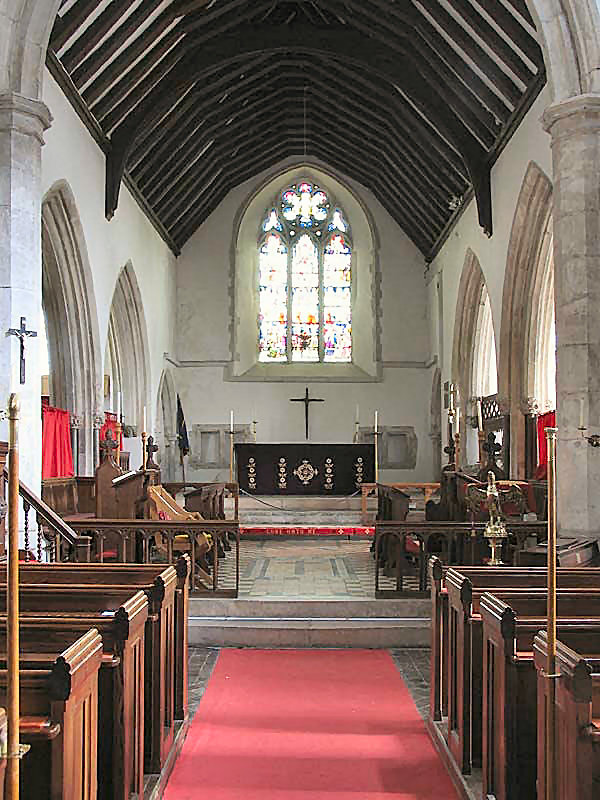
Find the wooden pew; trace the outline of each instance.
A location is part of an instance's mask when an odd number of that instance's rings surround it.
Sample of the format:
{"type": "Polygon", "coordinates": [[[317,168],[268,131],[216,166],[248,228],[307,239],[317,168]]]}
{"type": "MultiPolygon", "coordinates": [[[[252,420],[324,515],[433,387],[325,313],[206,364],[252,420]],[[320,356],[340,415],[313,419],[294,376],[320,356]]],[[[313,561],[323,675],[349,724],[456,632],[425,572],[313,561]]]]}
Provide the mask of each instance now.
{"type": "MultiPolygon", "coordinates": [[[[482,688],[483,672],[482,625],[479,613],[479,602],[483,593],[516,590],[542,589],[546,586],[547,572],[544,568],[535,571],[519,568],[457,568],[449,568],[445,574],[448,607],[447,628],[448,632],[447,651],[448,740],[450,749],[456,762],[464,774],[469,774],[472,766],[480,767],[482,762],[482,688]]],[[[600,569],[562,568],[557,571],[557,584],[559,589],[583,587],[600,590],[600,569]]]]}
{"type": "MultiPolygon", "coordinates": [[[[432,603],[431,622],[431,665],[430,688],[430,715],[432,720],[439,721],[448,715],[448,667],[449,625],[448,596],[445,581],[446,573],[452,569],[469,579],[475,588],[483,587],[489,589],[505,586],[510,587],[514,576],[525,574],[529,576],[529,586],[545,586],[547,579],[547,568],[499,567],[452,566],[445,565],[437,556],[430,557],[428,566],[430,593],[432,603]]],[[[574,586],[578,586],[580,580],[587,580],[586,576],[600,575],[600,568],[558,568],[559,576],[573,575],[574,586]]],[[[565,588],[570,584],[566,583],[565,588]]]]}
{"type": "MultiPolygon", "coordinates": [[[[48,648],[59,648],[93,627],[97,628],[102,637],[104,656],[99,677],[98,729],[98,800],[128,800],[132,796],[143,797],[144,735],[144,633],[148,610],[148,602],[144,593],[140,591],[135,593],[115,610],[72,612],[47,608],[60,605],[51,601],[51,593],[46,593],[43,598],[44,606],[37,611],[22,609],[20,624],[21,642],[32,640],[38,648],[41,641],[46,642],[48,648]]],[[[0,637],[5,636],[7,619],[3,615],[0,619],[0,637]]],[[[0,640],[0,652],[2,647],[5,643],[0,640]]]]}
{"type": "MultiPolygon", "coordinates": [[[[484,797],[491,795],[497,800],[529,800],[536,795],[537,759],[537,730],[536,675],[533,654],[534,637],[546,624],[547,590],[533,590],[481,595],[480,609],[483,625],[483,675],[482,772],[484,797]]],[[[591,589],[561,590],[557,593],[557,635],[568,647],[585,652],[586,643],[600,638],[600,592],[591,589]]]]}
{"type": "MultiPolygon", "coordinates": [[[[145,738],[144,755],[144,771],[150,773],[160,773],[172,748],[174,740],[174,688],[175,642],[174,630],[176,574],[172,567],[168,567],[156,578],[151,587],[143,590],[149,601],[149,611],[145,626],[144,667],[144,734],[145,738]]],[[[74,613],[90,611],[108,612],[117,610],[121,604],[126,603],[135,591],[129,584],[100,586],[88,583],[68,583],[27,584],[23,580],[20,587],[20,605],[23,612],[36,612],[41,609],[57,612],[74,613]]],[[[5,585],[0,584],[0,592],[5,590],[5,585]]]]}
{"type": "MultiPolygon", "coordinates": [[[[555,774],[558,797],[562,800],[595,800],[600,789],[600,637],[596,634],[586,646],[585,657],[561,642],[557,642],[556,666],[555,671],[560,677],[555,680],[555,704],[557,709],[555,774]]],[[[537,800],[546,800],[546,695],[549,682],[545,676],[547,663],[547,637],[545,631],[541,631],[534,639],[534,659],[537,675],[537,800]]]]}
{"type": "MultiPolygon", "coordinates": [[[[163,579],[163,573],[171,569],[166,564],[109,564],[87,563],[85,564],[23,564],[20,568],[20,578],[22,583],[93,584],[100,586],[117,584],[128,586],[131,591],[143,589],[149,598],[151,614],[155,600],[150,596],[155,592],[161,593],[160,583],[163,579]]],[[[175,614],[174,619],[175,639],[174,662],[174,715],[176,720],[185,720],[188,716],[188,630],[190,561],[188,555],[181,555],[174,566],[177,579],[175,595],[175,614]]],[[[5,567],[0,564],[0,582],[6,582],[5,567]]]]}
{"type": "MultiPolygon", "coordinates": [[[[102,640],[97,629],[90,629],[84,633],[64,650],[50,646],[43,632],[38,631],[39,637],[32,642],[26,635],[21,637],[20,710],[20,740],[31,747],[24,760],[20,772],[20,790],[22,798],[34,798],[38,800],[95,800],[97,791],[97,772],[98,696],[99,674],[102,658],[102,640]]],[[[0,702],[7,703],[7,673],[5,659],[0,659],[0,702]]],[[[2,789],[5,758],[0,772],[2,789]]],[[[6,724],[3,711],[2,724],[6,724]]]]}
{"type": "MultiPolygon", "coordinates": [[[[181,555],[173,567],[163,564],[22,564],[20,570],[21,583],[30,585],[38,583],[77,584],[92,584],[99,586],[125,585],[132,591],[140,588],[146,593],[150,607],[149,614],[155,614],[166,593],[166,587],[172,583],[172,574],[174,569],[176,579],[174,621],[173,687],[174,705],[174,716],[176,720],[188,719],[188,631],[190,559],[188,555],[181,555]]],[[[6,582],[6,568],[0,564],[0,583],[6,582]]]]}

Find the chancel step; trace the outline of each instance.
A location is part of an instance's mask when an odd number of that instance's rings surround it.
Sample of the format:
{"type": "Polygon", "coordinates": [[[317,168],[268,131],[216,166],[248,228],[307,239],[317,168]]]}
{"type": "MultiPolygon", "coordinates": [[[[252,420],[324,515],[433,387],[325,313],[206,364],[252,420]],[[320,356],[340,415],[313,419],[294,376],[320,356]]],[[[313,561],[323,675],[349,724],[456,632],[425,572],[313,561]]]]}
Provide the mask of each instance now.
{"type": "Polygon", "coordinates": [[[327,600],[265,600],[195,599],[190,602],[189,638],[190,644],[214,646],[282,648],[287,647],[420,647],[430,645],[430,600],[349,601],[327,600]]]}

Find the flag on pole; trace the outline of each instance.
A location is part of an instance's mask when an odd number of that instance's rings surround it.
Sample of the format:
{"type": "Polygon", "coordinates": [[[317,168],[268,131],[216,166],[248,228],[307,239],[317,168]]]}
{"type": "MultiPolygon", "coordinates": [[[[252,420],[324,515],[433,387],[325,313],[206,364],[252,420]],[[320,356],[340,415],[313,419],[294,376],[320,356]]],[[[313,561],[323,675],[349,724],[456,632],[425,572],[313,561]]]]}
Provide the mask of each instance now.
{"type": "Polygon", "coordinates": [[[179,395],[177,395],[177,426],[178,444],[181,457],[188,455],[190,451],[190,447],[186,424],[184,415],[179,395]]]}

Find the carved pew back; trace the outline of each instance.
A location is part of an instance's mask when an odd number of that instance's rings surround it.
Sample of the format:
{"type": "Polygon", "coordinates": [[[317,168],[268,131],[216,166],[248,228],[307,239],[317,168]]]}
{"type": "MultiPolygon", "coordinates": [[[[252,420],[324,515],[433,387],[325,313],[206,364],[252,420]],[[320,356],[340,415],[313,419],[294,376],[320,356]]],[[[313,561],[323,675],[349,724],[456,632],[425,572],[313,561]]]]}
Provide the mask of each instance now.
{"type": "MultiPolygon", "coordinates": [[[[558,640],[555,671],[560,677],[554,681],[556,714],[555,745],[556,758],[554,763],[557,792],[561,800],[594,800],[600,780],[600,639],[587,643],[585,657],[558,640]]],[[[534,639],[534,658],[537,675],[537,772],[538,776],[537,791],[538,800],[546,800],[546,695],[549,683],[545,675],[547,660],[547,634],[543,630],[534,639]]]]}
{"type": "MultiPolygon", "coordinates": [[[[30,639],[26,636],[21,638],[21,674],[20,681],[21,713],[20,740],[31,746],[20,772],[21,796],[49,800],[95,800],[97,787],[97,735],[99,670],[102,658],[102,640],[97,630],[91,628],[80,637],[71,637],[71,644],[61,652],[61,648],[49,647],[43,635],[30,639]]],[[[0,702],[7,703],[7,674],[5,656],[0,661],[0,702]]]]}
{"type": "MultiPolygon", "coordinates": [[[[22,583],[31,584],[41,583],[72,584],[94,584],[98,586],[127,585],[132,592],[138,588],[148,592],[154,591],[159,578],[168,583],[169,571],[174,568],[159,564],[95,564],[91,563],[74,565],[68,564],[21,564],[20,579],[22,583]]],[[[174,623],[175,633],[174,678],[175,718],[180,721],[188,717],[188,631],[190,561],[188,555],[181,555],[174,566],[177,580],[175,599],[175,612],[174,623]]],[[[6,567],[0,564],[0,582],[6,582],[6,567]]],[[[150,613],[152,613],[152,600],[150,600],[150,613]]]]}
{"type": "MultiPolygon", "coordinates": [[[[545,570],[530,572],[525,569],[506,568],[503,576],[501,568],[492,572],[468,572],[462,568],[451,568],[446,572],[445,579],[449,609],[448,618],[448,727],[449,745],[457,764],[465,774],[469,772],[472,764],[478,767],[482,764],[482,710],[483,664],[482,623],[479,613],[479,600],[486,591],[503,597],[512,590],[520,590],[534,600],[536,612],[543,616],[545,612],[547,574],[545,570]]],[[[595,594],[600,592],[600,569],[591,570],[577,568],[573,570],[559,569],[557,581],[560,589],[580,587],[595,594]]],[[[565,615],[568,610],[563,606],[565,615]]],[[[581,611],[578,604],[576,610],[581,611]]]]}
{"type": "MultiPolygon", "coordinates": [[[[50,593],[45,594],[40,610],[23,610],[20,623],[21,641],[31,636],[37,642],[43,640],[48,648],[64,645],[94,626],[102,636],[104,656],[99,679],[98,750],[98,799],[103,800],[129,800],[131,794],[143,796],[144,733],[144,632],[148,611],[148,600],[142,591],[136,593],[116,610],[72,612],[62,610],[48,611],[50,593]]],[[[6,635],[6,616],[0,618],[0,638],[6,635]]]]}
{"type": "MultiPolygon", "coordinates": [[[[546,591],[537,590],[482,595],[480,605],[483,627],[483,702],[482,767],[484,792],[500,800],[524,800],[535,796],[537,771],[537,725],[536,676],[533,655],[533,643],[536,635],[546,624],[546,591]]],[[[600,636],[600,593],[595,595],[589,590],[560,590],[557,595],[557,633],[560,639],[575,649],[584,648],[600,636]]]]}
{"type": "MultiPolygon", "coordinates": [[[[175,602],[177,578],[174,567],[168,567],[156,578],[151,586],[144,589],[150,606],[145,628],[144,666],[145,738],[144,768],[147,773],[160,773],[174,742],[175,602]]],[[[129,585],[113,585],[100,587],[91,584],[31,583],[22,582],[20,588],[20,604],[22,612],[35,612],[45,608],[49,611],[70,613],[95,612],[106,614],[110,611],[115,612],[130,599],[135,590],[129,585]]],[[[5,591],[5,585],[0,584],[0,591],[5,591]]]]}

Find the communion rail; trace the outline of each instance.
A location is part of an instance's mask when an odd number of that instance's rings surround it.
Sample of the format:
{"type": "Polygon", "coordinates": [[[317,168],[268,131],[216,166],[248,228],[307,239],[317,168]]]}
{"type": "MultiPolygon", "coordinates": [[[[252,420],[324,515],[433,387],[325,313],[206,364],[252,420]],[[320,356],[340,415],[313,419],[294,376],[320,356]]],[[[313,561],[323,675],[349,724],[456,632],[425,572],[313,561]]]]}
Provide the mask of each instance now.
{"type": "Polygon", "coordinates": [[[66,522],[73,530],[78,538],[86,542],[87,553],[82,545],[76,550],[82,562],[92,560],[104,563],[107,559],[131,563],[151,563],[162,560],[173,564],[175,554],[184,550],[189,553],[191,562],[190,589],[192,594],[209,594],[226,597],[237,597],[239,589],[239,569],[240,535],[238,520],[170,520],[75,518],[66,518],[66,522]],[[210,553],[211,573],[207,576],[197,561],[203,550],[204,533],[212,537],[210,553]],[[228,551],[231,539],[234,546],[233,556],[220,563],[219,554],[228,551]],[[156,546],[161,541],[161,548],[156,546]]]}
{"type": "MultiPolygon", "coordinates": [[[[483,560],[488,554],[488,544],[483,535],[485,523],[468,523],[420,521],[377,521],[375,525],[375,537],[373,551],[375,555],[375,594],[377,598],[389,598],[407,596],[429,596],[427,564],[431,555],[437,555],[443,563],[450,565],[474,565],[483,564],[483,560]]],[[[513,566],[519,566],[519,551],[523,549],[527,540],[532,536],[539,542],[547,536],[547,522],[506,521],[509,537],[503,549],[503,558],[513,566]]]]}

